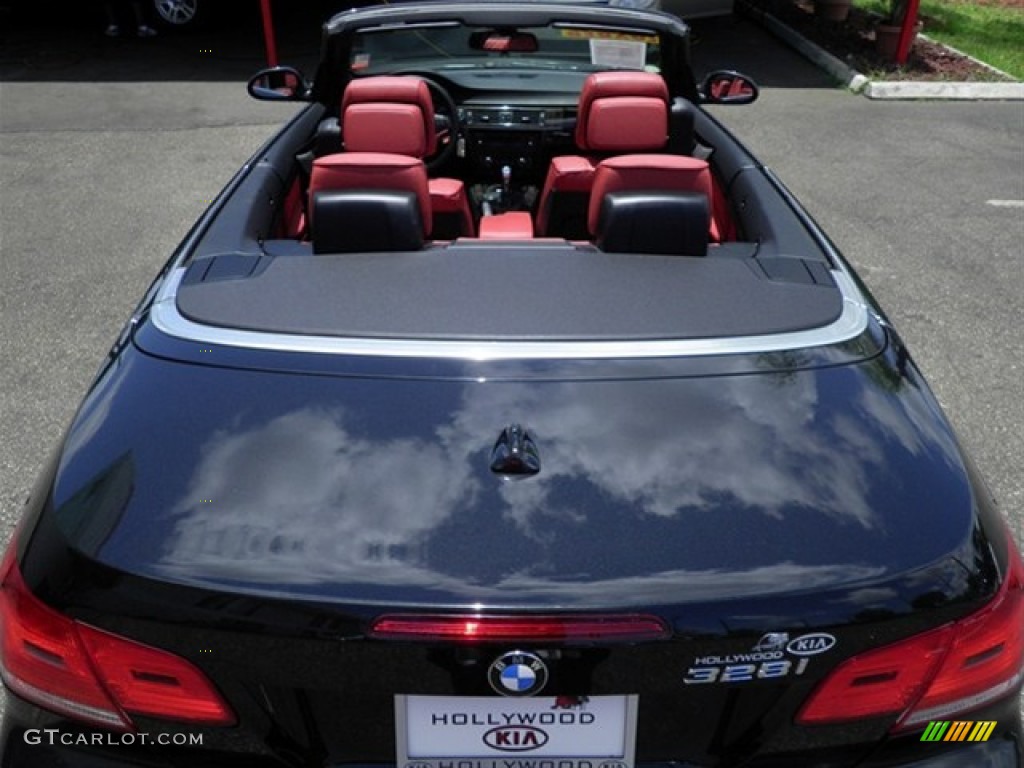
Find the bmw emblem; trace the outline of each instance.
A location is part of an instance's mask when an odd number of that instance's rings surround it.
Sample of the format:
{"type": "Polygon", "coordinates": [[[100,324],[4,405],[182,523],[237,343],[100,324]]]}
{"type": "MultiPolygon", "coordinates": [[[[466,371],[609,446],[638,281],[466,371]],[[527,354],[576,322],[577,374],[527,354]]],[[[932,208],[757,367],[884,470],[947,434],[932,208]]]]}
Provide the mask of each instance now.
{"type": "Polygon", "coordinates": [[[543,689],[547,682],[549,673],[546,665],[537,655],[528,652],[514,651],[502,655],[489,666],[488,679],[492,688],[501,695],[513,697],[523,697],[535,695],[543,689]]]}

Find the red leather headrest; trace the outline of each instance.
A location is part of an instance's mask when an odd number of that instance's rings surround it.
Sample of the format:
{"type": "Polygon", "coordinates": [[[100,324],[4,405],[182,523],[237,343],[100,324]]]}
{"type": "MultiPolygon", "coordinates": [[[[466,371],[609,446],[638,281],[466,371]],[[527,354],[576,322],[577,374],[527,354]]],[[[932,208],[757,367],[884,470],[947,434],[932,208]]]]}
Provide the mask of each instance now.
{"type": "Polygon", "coordinates": [[[419,78],[410,76],[376,76],[353,80],[345,89],[342,102],[342,129],[346,151],[375,152],[393,152],[421,157],[433,154],[436,150],[433,103],[426,82],[419,78]],[[396,105],[407,105],[400,122],[394,124],[390,122],[398,112],[396,105]],[[419,113],[419,125],[409,118],[414,115],[413,108],[419,113]],[[405,148],[421,146],[423,150],[414,154],[405,148]],[[357,146],[351,146],[354,138],[357,146]]]}
{"type": "Polygon", "coordinates": [[[379,152],[405,155],[421,159],[426,155],[427,139],[422,126],[422,112],[414,105],[391,103],[366,103],[349,105],[344,114],[343,132],[344,150],[351,152],[379,152]]]}
{"type": "Polygon", "coordinates": [[[594,72],[584,82],[579,101],[576,134],[576,142],[581,150],[632,152],[657,150],[665,146],[668,134],[669,97],[667,87],[660,75],[646,72],[594,72]]]}

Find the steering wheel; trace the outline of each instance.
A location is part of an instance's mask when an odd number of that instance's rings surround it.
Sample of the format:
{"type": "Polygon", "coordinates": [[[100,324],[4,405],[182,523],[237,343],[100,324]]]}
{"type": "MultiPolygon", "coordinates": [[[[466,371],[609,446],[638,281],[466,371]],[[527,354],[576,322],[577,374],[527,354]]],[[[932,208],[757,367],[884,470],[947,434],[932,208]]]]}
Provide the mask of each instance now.
{"type": "Polygon", "coordinates": [[[430,91],[434,103],[435,119],[436,151],[431,157],[423,159],[429,174],[435,172],[446,164],[454,154],[457,146],[459,135],[459,126],[458,107],[448,90],[435,80],[419,73],[408,73],[414,74],[426,83],[430,91]]]}

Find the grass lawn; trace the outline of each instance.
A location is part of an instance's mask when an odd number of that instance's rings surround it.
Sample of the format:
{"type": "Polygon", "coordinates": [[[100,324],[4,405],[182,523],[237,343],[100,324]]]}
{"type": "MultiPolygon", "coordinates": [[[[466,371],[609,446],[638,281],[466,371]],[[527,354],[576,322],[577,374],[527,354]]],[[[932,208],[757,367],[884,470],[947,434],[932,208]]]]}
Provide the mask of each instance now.
{"type": "MultiPolygon", "coordinates": [[[[925,23],[923,33],[934,40],[947,44],[995,67],[1019,79],[1024,79],[1024,4],[1017,0],[920,0],[919,16],[925,23]]],[[[889,3],[884,0],[854,0],[858,7],[883,15],[889,15],[889,3]]]]}

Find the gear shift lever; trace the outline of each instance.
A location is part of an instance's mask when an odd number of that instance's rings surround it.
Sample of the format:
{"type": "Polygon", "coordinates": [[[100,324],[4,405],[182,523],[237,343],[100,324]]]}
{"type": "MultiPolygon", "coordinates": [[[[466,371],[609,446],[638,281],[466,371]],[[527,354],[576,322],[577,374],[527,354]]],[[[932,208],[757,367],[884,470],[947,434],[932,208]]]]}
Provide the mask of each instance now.
{"type": "Polygon", "coordinates": [[[511,204],[511,192],[510,188],[511,176],[512,171],[510,165],[503,165],[501,169],[502,183],[502,202],[505,207],[509,207],[511,204]]]}
{"type": "Polygon", "coordinates": [[[501,169],[501,185],[491,184],[485,190],[482,197],[481,208],[482,214],[486,216],[504,213],[512,208],[511,176],[512,172],[511,166],[505,164],[501,169]]]}

